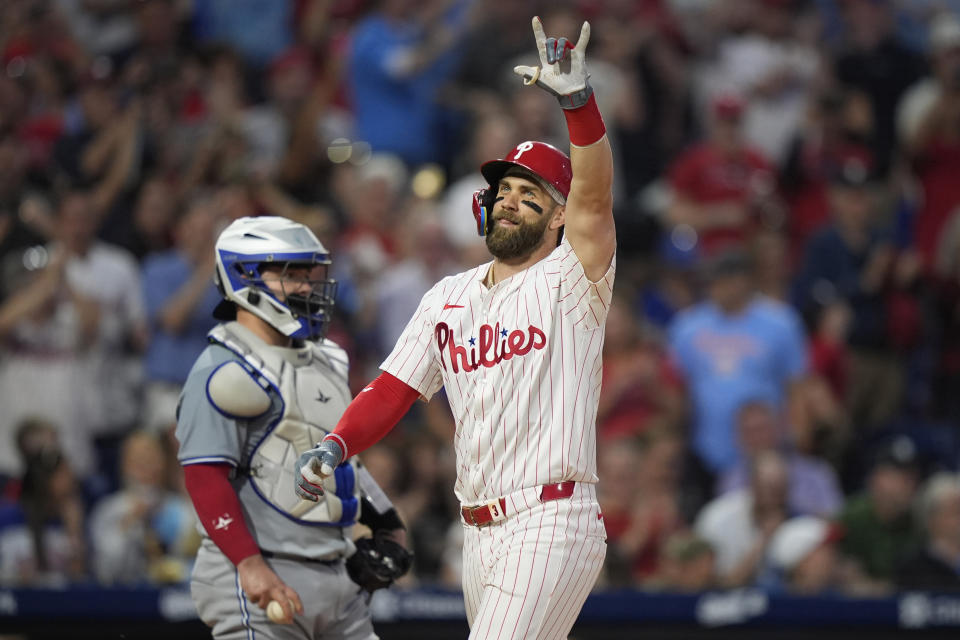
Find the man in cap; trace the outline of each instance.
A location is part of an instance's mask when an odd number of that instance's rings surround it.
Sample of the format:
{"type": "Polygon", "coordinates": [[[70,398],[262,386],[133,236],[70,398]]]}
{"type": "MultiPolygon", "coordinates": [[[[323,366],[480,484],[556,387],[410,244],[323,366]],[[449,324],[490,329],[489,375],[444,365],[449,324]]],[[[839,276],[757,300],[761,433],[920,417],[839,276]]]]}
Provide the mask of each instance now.
{"type": "Polygon", "coordinates": [[[911,310],[907,289],[915,276],[915,260],[910,252],[898,250],[890,238],[877,225],[878,211],[874,196],[875,179],[872,166],[862,158],[854,156],[843,159],[829,174],[829,194],[832,220],[809,240],[796,282],[797,306],[813,317],[824,305],[843,302],[852,310],[851,324],[846,342],[851,348],[850,370],[847,403],[853,424],[877,427],[888,421],[898,409],[903,387],[901,364],[894,346],[909,343],[916,332],[916,316],[890,314],[893,308],[911,310]]]}
{"type": "Polygon", "coordinates": [[[841,551],[857,563],[865,576],[871,580],[877,589],[884,590],[891,587],[896,567],[905,556],[918,546],[919,536],[911,515],[921,471],[920,458],[915,442],[907,435],[899,435],[880,444],[874,453],[864,492],[849,499],[839,517],[839,522],[844,526],[845,535],[840,545],[841,551]]]}
{"type": "Polygon", "coordinates": [[[591,27],[584,22],[576,47],[563,38],[546,38],[539,18],[532,19],[541,66],[515,68],[527,85],[535,84],[558,98],[569,125],[570,157],[543,142],[524,141],[503,159],[486,163],[481,170],[490,186],[474,196],[474,215],[494,260],[439,282],[426,295],[375,379],[356,397],[334,431],[297,461],[298,494],[309,500],[319,497],[321,478],[329,476],[340,463],[385,436],[418,397],[429,398],[444,386],[456,423],[457,477],[455,491],[461,503],[464,532],[463,588],[472,638],[565,638],[602,567],[606,547],[604,526],[596,496],[596,417],[600,384],[603,331],[612,293],[616,239],[612,211],[612,157],[603,122],[588,82],[583,58],[591,27]]]}

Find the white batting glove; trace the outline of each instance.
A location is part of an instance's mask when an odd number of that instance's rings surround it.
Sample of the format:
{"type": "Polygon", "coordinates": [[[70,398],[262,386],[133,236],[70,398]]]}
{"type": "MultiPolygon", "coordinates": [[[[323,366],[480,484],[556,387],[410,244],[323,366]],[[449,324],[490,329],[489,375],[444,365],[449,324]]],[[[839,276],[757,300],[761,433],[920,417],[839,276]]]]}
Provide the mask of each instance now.
{"type": "Polygon", "coordinates": [[[295,470],[295,491],[300,498],[316,502],[324,493],[322,484],[325,478],[331,476],[342,461],[343,451],[339,444],[333,440],[323,440],[314,448],[301,454],[296,463],[295,470]]]}
{"type": "Polygon", "coordinates": [[[593,91],[588,81],[589,75],[586,71],[584,53],[590,37],[590,22],[584,22],[576,45],[572,47],[566,38],[546,38],[539,16],[531,20],[541,64],[538,68],[519,64],[513,71],[524,78],[524,83],[528,85],[534,84],[556,96],[564,109],[574,109],[585,105],[593,91]]]}

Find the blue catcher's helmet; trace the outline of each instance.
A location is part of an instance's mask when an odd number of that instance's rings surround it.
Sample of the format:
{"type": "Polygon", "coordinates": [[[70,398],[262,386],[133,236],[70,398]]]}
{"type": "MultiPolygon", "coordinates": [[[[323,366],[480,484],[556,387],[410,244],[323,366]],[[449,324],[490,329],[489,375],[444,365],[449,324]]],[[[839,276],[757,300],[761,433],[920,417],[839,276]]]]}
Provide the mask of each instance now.
{"type": "Polygon", "coordinates": [[[306,226],[284,217],[241,217],[224,229],[215,244],[216,262],[215,280],[224,298],[213,314],[221,320],[232,316],[236,305],[256,315],[283,334],[296,339],[317,339],[323,336],[331,320],[337,283],[328,277],[330,257],[324,246],[306,226]],[[302,286],[289,294],[283,289],[280,296],[264,282],[263,274],[276,268],[282,283],[289,269],[306,268],[310,271],[305,281],[309,284],[309,293],[303,293],[302,286]]]}

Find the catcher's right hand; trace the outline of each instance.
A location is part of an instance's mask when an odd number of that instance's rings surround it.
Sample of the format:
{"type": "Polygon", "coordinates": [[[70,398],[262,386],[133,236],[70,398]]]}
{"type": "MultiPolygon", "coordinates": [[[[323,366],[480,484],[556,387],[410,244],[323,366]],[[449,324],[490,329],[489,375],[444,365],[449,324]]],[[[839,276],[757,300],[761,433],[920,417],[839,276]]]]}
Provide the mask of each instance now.
{"type": "Polygon", "coordinates": [[[322,486],[323,480],[333,474],[337,466],[342,462],[343,450],[335,440],[329,439],[324,439],[316,447],[301,454],[295,465],[295,490],[298,496],[303,499],[317,502],[324,492],[322,486]]]}

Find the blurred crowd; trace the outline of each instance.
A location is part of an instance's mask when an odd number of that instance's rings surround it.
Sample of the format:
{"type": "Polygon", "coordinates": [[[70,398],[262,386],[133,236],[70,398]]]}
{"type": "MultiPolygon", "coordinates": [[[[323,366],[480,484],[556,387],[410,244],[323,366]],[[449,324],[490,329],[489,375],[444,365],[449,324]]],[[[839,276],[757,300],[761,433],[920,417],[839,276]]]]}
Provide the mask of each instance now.
{"type": "MultiPolygon", "coordinates": [[[[568,147],[563,119],[549,95],[523,88],[511,69],[535,61],[529,17],[541,14],[548,34],[575,38],[584,18],[594,26],[587,61],[615,154],[618,279],[607,325],[598,424],[599,493],[610,543],[601,586],[688,592],[750,584],[784,593],[882,595],[898,588],[960,589],[960,21],[960,2],[925,0],[594,0],[489,2],[478,0],[3,0],[0,14],[0,585],[179,583],[186,579],[198,543],[193,510],[183,490],[172,433],[179,390],[214,321],[213,244],[219,229],[236,217],[270,213],[307,223],[332,252],[339,291],[331,337],[350,353],[353,391],[372,378],[426,290],[439,278],[491,259],[470,215],[470,195],[484,184],[478,167],[528,138],[568,147]]],[[[460,528],[453,491],[452,418],[441,395],[410,413],[386,440],[362,456],[405,518],[417,560],[408,583],[459,586],[460,528]]]]}

